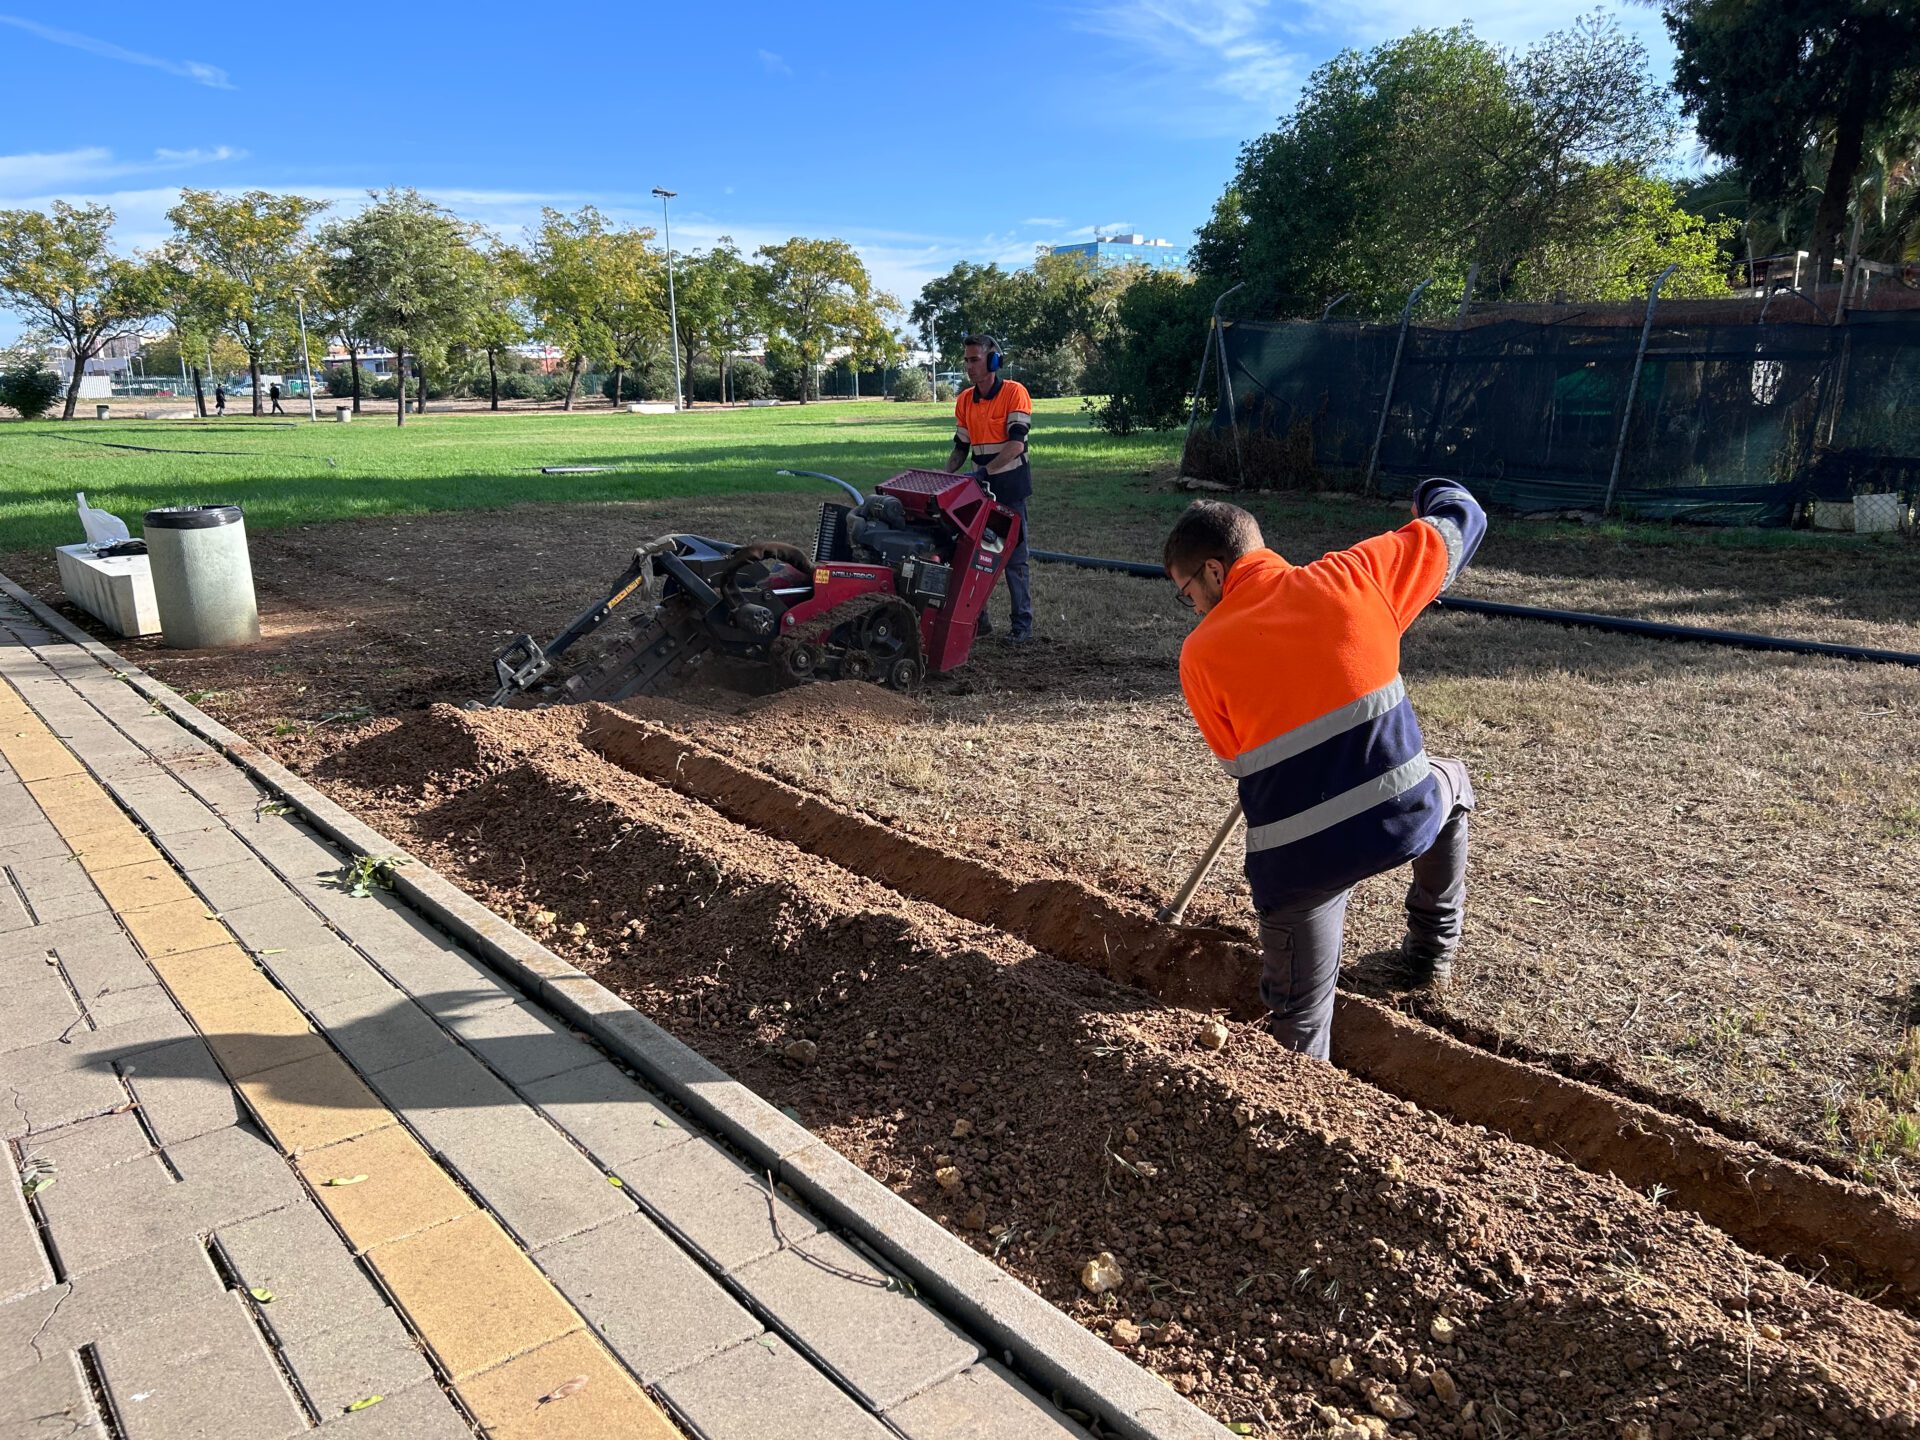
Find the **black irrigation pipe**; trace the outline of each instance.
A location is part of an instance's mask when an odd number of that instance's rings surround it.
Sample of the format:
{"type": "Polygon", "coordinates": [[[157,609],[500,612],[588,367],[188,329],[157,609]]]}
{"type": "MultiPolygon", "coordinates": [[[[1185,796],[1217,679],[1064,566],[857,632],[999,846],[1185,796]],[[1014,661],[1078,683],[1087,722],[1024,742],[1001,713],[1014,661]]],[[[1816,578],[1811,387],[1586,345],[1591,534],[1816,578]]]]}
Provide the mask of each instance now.
{"type": "MultiPolygon", "coordinates": [[[[1820,656],[1920,668],[1920,654],[1717,629],[1693,627],[1595,613],[1526,606],[1445,595],[1434,602],[1436,608],[1508,618],[1538,620],[1613,633],[1758,650],[1820,656]]],[[[1069,554],[1035,549],[1029,553],[1036,560],[1120,573],[1142,578],[1165,579],[1165,571],[1158,565],[1069,554]]]]}

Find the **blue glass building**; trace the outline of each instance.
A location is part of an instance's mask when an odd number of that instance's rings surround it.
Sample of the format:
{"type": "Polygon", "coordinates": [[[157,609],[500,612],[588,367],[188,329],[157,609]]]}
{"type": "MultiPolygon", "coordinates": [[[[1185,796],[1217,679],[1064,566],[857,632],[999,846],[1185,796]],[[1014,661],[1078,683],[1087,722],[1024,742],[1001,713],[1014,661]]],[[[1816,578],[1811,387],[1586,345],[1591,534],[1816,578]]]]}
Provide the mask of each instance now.
{"type": "Polygon", "coordinates": [[[1081,256],[1096,266],[1113,267],[1131,264],[1143,264],[1158,270],[1184,270],[1188,264],[1188,252],[1185,246],[1176,246],[1162,238],[1149,239],[1140,233],[1097,236],[1091,241],[1040,247],[1040,254],[1081,256]]]}

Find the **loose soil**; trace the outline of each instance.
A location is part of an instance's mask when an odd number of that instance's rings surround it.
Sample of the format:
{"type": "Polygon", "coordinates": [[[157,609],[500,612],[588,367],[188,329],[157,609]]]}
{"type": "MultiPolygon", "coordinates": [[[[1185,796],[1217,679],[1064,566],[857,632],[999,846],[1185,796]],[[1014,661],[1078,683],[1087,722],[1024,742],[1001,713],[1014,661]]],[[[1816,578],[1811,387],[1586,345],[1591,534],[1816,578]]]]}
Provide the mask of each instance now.
{"type": "MultiPolygon", "coordinates": [[[[486,689],[486,655],[521,629],[550,636],[621,568],[634,540],[670,527],[752,538],[810,533],[809,506],[756,495],[716,505],[560,507],[307,528],[254,537],[266,637],[251,651],[202,656],[126,645],[146,666],[605,980],[1019,1276],[1226,1420],[1442,1435],[1882,1434],[1920,1429],[1913,1322],[1810,1277],[1785,1271],[1639,1191],[1281,1052],[1254,1025],[1234,1024],[1217,1054],[1195,1044],[1199,1019],[1018,939],[1006,914],[914,901],[608,763],[582,743],[589,715],[421,711],[486,689]],[[1128,1281],[1097,1301],[1075,1279],[1098,1250],[1117,1256],[1128,1281]],[[795,1038],[818,1047],[809,1066],[783,1058],[795,1038]]],[[[1920,789],[1908,747],[1920,677],[1883,668],[1739,654],[1432,614],[1409,637],[1405,668],[1435,751],[1464,754],[1481,792],[1466,982],[1442,1002],[1396,994],[1379,956],[1397,939],[1397,894],[1386,879],[1356,893],[1343,1044],[1444,1040],[1359,998],[1402,1005],[1491,1051],[1523,1051],[1682,1115],[1902,1188],[1902,1163],[1880,1132],[1920,979],[1909,912],[1920,789]]],[[[966,668],[911,702],[864,685],[745,695],[717,671],[630,712],[922,845],[1007,875],[1059,881],[1054,897],[1136,915],[1163,901],[1231,799],[1181,710],[1171,664],[1187,622],[1156,588],[1119,577],[1040,570],[1042,644],[1021,651],[985,644],[966,668]]],[[[1489,544],[1467,593],[1916,650],[1920,578],[1911,549],[1628,548],[1515,526],[1489,544]]],[[[1269,504],[1269,529],[1298,558],[1379,528],[1379,514],[1269,504]]],[[[1081,552],[1151,555],[1162,520],[1119,515],[1056,538],[1081,552]]],[[[1245,892],[1227,865],[1193,914],[1244,955],[1245,892]]],[[[1049,950],[1085,948],[1036,904],[1018,922],[1049,950]]],[[[49,592],[38,556],[0,563],[49,592]]],[[[1169,994],[1153,967],[1127,977],[1169,994]]]]}
{"type": "MultiPolygon", "coordinates": [[[[1905,1194],[1920,1126],[1920,948],[1909,912],[1920,852],[1920,768],[1911,763],[1920,674],[1898,668],[1713,649],[1436,612],[1410,631],[1403,665],[1433,751],[1464,756],[1479,789],[1467,947],[1445,998],[1399,995],[1386,957],[1399,942],[1399,883],[1391,876],[1359,886],[1351,908],[1348,988],[1388,999],[1474,1042],[1510,1048],[1905,1194]]],[[[712,682],[675,693],[679,725],[716,749],[964,855],[1045,858],[1111,895],[1157,906],[1192,861],[1232,797],[1180,705],[1173,661],[1189,621],[1156,586],[1124,577],[1037,567],[1042,643],[1023,651],[986,641],[963,670],[927,688],[922,718],[810,712],[755,702],[712,682]]],[[[315,762],[362,711],[385,716],[487,690],[487,656],[521,629],[550,637],[623,567],[634,541],[670,528],[746,538],[810,534],[809,501],[755,493],[724,502],[543,507],[289,529],[253,537],[266,639],[248,653],[181,655],[148,641],[125,648],[210,711],[296,765],[315,762]]],[[[1498,518],[1462,593],[1920,651],[1920,546],[1772,536],[1736,543],[1678,532],[1670,542],[1498,518]]],[[[1079,509],[1071,484],[1036,499],[1036,534],[1078,552],[1152,556],[1167,506],[1153,496],[1079,509]]],[[[1272,540],[1296,559],[1351,542],[1392,519],[1352,501],[1256,500],[1272,540]]],[[[1196,922],[1245,930],[1245,890],[1228,862],[1194,905],[1196,922]]],[[[14,554],[0,568],[57,597],[46,556],[14,554]]]]}
{"type": "Polygon", "coordinates": [[[1911,1364],[1920,1324],[1756,1258],[1697,1220],[1480,1129],[1455,1125],[1334,1069],[1285,1053],[1255,1024],[1233,1025],[1218,1052],[1198,1044],[1200,1018],[846,871],[601,760],[583,741],[586,712],[463,712],[445,707],[357,726],[312,772],[334,795],[592,972],[1034,1288],[1218,1416],[1266,1432],[1444,1436],[1878,1435],[1920,1433],[1911,1364]],[[1125,1283],[1097,1299],[1078,1283],[1082,1266],[1103,1250],[1118,1260],[1125,1283]],[[812,1042],[805,1064],[786,1058],[794,1040],[812,1042]]]}

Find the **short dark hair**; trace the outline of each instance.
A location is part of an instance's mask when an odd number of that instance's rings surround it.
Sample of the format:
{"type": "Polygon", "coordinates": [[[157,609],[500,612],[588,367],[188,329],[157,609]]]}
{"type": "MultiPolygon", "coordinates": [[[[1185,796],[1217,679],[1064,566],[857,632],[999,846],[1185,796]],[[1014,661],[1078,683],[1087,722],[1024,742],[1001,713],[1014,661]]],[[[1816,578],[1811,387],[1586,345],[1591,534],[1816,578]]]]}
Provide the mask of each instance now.
{"type": "Polygon", "coordinates": [[[1163,551],[1163,566],[1171,576],[1176,565],[1190,574],[1200,568],[1208,560],[1217,560],[1227,569],[1239,558],[1265,545],[1256,517],[1239,507],[1219,501],[1195,500],[1181,515],[1167,538],[1163,551]]]}
{"type": "Polygon", "coordinates": [[[964,337],[962,343],[963,349],[970,346],[979,346],[989,354],[996,353],[1000,349],[997,342],[992,336],[983,334],[969,334],[964,337]]]}

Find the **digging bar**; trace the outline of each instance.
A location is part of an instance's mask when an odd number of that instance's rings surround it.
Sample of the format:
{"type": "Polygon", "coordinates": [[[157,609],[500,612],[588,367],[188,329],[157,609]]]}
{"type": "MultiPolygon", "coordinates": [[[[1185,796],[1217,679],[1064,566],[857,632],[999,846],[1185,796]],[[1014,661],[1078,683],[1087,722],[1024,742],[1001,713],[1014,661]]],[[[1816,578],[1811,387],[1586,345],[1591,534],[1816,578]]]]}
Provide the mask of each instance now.
{"type": "Polygon", "coordinates": [[[1242,805],[1237,800],[1193,870],[1172,901],[1157,913],[1156,920],[1161,923],[1178,925],[1182,922],[1186,911],[1198,890],[1212,870],[1242,817],[1242,805]]]}

